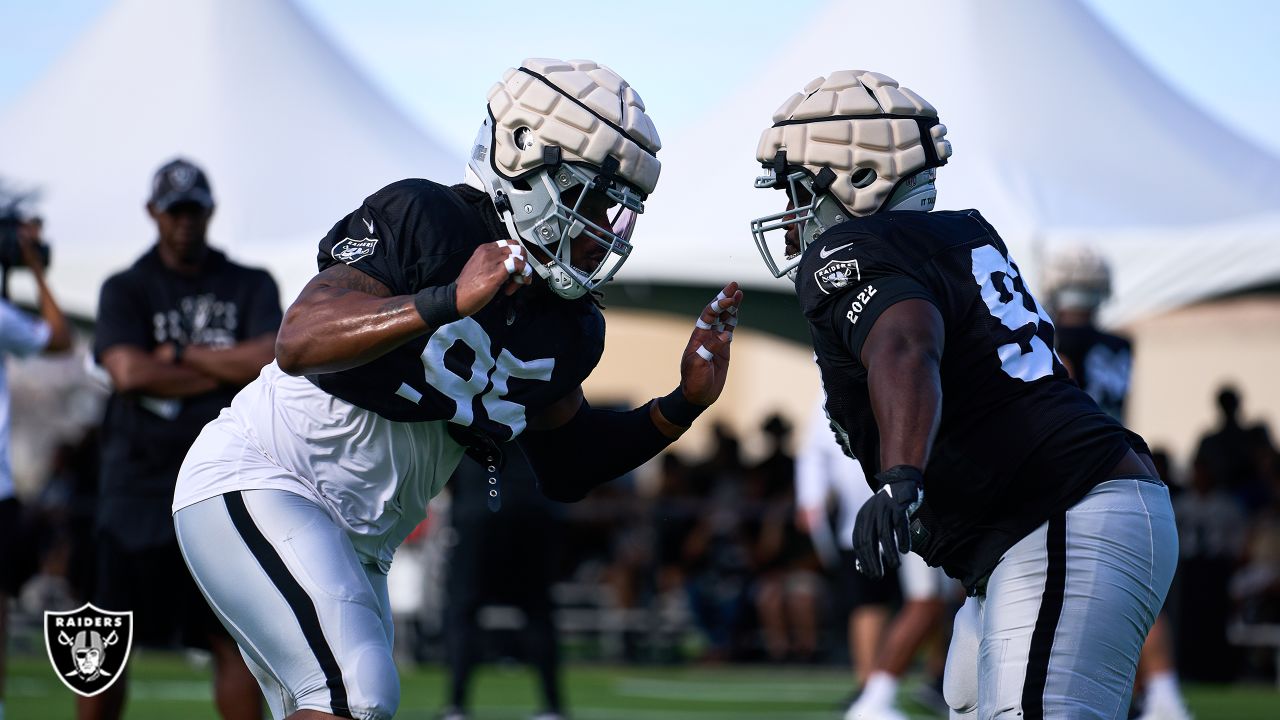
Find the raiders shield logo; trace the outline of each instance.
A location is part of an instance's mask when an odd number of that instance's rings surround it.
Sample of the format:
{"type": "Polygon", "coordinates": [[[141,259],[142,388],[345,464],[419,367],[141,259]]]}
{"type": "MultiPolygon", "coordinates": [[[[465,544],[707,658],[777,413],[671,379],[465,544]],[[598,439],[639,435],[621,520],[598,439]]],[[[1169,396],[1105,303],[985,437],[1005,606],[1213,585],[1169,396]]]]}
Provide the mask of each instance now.
{"type": "Polygon", "coordinates": [[[46,611],[44,615],[45,644],[49,658],[57,675],[68,688],[79,695],[90,697],[103,692],[115,682],[124,668],[131,650],[133,613],[104,611],[89,603],[75,610],[66,612],[46,611]]]}
{"type": "Polygon", "coordinates": [[[860,269],[857,259],[849,260],[833,260],[814,273],[815,280],[823,293],[830,294],[860,281],[860,269]]]}
{"type": "Polygon", "coordinates": [[[337,261],[350,264],[362,258],[372,255],[379,238],[367,238],[360,239],[347,238],[335,244],[331,251],[331,256],[337,261]]]}

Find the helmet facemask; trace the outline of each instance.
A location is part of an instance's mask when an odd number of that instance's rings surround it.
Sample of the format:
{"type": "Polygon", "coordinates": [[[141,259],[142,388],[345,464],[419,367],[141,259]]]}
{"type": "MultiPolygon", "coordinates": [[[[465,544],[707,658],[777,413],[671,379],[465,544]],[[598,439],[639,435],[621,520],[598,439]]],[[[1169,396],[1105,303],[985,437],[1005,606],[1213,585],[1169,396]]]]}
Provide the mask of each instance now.
{"type": "Polygon", "coordinates": [[[529,262],[556,294],[569,299],[580,297],[610,280],[632,251],[630,239],[638,215],[644,211],[640,193],[604,171],[587,165],[560,163],[539,170],[522,182],[501,183],[508,186],[496,191],[496,204],[513,238],[518,238],[530,249],[529,262]],[[584,234],[593,242],[578,265],[573,262],[573,241],[584,234]]]}
{"type": "Polygon", "coordinates": [[[775,160],[774,165],[766,165],[766,174],[758,177],[754,186],[759,189],[781,189],[787,193],[789,209],[751,220],[751,231],[757,247],[768,268],[776,279],[785,275],[793,281],[804,250],[826,230],[851,218],[851,213],[831,194],[824,191],[815,192],[815,184],[822,185],[823,173],[816,178],[803,168],[787,167],[784,159],[780,164],[775,160]],[[794,227],[794,241],[790,233],[794,227]],[[768,233],[775,233],[771,239],[768,233]]]}

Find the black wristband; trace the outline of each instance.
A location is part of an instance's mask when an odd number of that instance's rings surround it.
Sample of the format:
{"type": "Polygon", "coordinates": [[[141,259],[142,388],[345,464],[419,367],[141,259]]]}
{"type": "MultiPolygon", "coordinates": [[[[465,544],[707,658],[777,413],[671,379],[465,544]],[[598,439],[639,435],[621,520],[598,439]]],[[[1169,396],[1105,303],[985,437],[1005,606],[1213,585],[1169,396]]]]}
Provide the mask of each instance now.
{"type": "Polygon", "coordinates": [[[456,282],[443,286],[435,286],[424,288],[414,295],[414,307],[428,326],[437,328],[460,319],[462,315],[458,312],[456,299],[457,293],[457,287],[456,282]]]}
{"type": "Polygon", "coordinates": [[[910,482],[917,488],[923,488],[924,478],[922,471],[918,468],[908,465],[897,465],[875,474],[875,479],[880,486],[903,482],[910,482]]]}
{"type": "Polygon", "coordinates": [[[669,421],[678,426],[685,427],[690,427],[694,421],[707,407],[690,402],[685,396],[681,388],[677,387],[674,391],[665,396],[658,399],[658,408],[662,415],[669,421]]]}

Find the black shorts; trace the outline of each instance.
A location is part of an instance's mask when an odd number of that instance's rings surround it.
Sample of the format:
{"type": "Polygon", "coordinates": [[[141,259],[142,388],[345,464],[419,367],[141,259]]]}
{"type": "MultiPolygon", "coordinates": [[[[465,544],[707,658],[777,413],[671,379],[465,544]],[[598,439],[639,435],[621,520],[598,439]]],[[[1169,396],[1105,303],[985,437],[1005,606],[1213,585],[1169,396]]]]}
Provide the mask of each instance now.
{"type": "Polygon", "coordinates": [[[866,605],[896,606],[901,604],[901,589],[896,569],[886,569],[884,576],[879,579],[872,579],[857,570],[855,554],[850,550],[841,549],[841,568],[845,589],[848,594],[851,610],[866,605]]]}
{"type": "Polygon", "coordinates": [[[0,594],[16,596],[22,586],[36,571],[38,563],[38,552],[34,533],[24,518],[21,505],[16,498],[11,497],[0,501],[0,594]]]}
{"type": "Polygon", "coordinates": [[[108,533],[99,533],[96,549],[96,580],[93,603],[104,610],[133,611],[134,645],[155,648],[173,648],[180,647],[210,649],[210,635],[229,636],[210,608],[194,581],[181,555],[177,542],[135,550],[125,548],[108,533]]]}

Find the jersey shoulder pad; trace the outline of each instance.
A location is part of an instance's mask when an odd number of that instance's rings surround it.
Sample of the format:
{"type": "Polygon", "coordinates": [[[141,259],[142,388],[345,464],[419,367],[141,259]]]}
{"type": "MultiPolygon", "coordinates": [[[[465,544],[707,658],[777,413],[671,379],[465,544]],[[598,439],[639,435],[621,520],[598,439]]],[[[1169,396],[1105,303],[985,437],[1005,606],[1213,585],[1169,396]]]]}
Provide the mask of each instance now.
{"type": "Polygon", "coordinates": [[[860,222],[864,218],[856,218],[831,229],[807,247],[799,267],[796,281],[797,293],[806,314],[823,306],[832,298],[875,279],[905,274],[908,270],[905,260],[900,253],[875,232],[875,226],[860,222]]]}
{"type": "Polygon", "coordinates": [[[477,222],[474,210],[464,202],[452,188],[424,179],[407,179],[390,184],[367,198],[364,205],[374,217],[370,219],[374,226],[370,232],[377,232],[377,225],[380,220],[390,241],[401,243],[413,243],[420,254],[450,253],[462,245],[473,246],[479,243],[466,232],[467,227],[477,222]]]}
{"type": "Polygon", "coordinates": [[[443,284],[457,276],[456,272],[475,247],[489,238],[476,208],[464,202],[453,189],[427,180],[411,179],[390,184],[367,198],[362,205],[337,223],[320,243],[318,262],[320,271],[336,263],[345,263],[373,277],[397,294],[413,293],[425,286],[443,284]]]}

